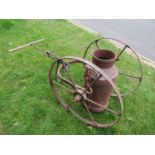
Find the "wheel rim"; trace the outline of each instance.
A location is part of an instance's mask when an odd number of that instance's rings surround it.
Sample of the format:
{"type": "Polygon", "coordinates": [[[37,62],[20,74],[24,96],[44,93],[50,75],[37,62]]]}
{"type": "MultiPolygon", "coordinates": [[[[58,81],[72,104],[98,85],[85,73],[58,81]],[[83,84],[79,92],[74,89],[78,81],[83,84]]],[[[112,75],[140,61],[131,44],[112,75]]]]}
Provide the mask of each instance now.
{"type": "MultiPolygon", "coordinates": [[[[123,103],[122,98],[120,94],[113,81],[108,77],[104,71],[103,71],[98,67],[92,63],[84,59],[77,57],[64,57],[60,59],[63,61],[70,60],[69,65],[72,63],[80,63],[86,65],[86,64],[90,66],[102,74],[102,75],[110,84],[113,88],[119,101],[120,110],[119,114],[116,112],[112,110],[107,107],[107,108],[104,107],[106,110],[107,111],[118,116],[116,120],[112,122],[108,123],[98,123],[93,117],[88,107],[84,102],[87,100],[90,100],[86,97],[83,97],[82,105],[85,107],[86,111],[88,114],[90,119],[87,119],[79,114],[79,113],[72,108],[72,106],[67,106],[71,104],[69,102],[69,104],[65,102],[61,96],[59,95],[58,90],[56,87],[57,84],[54,82],[53,78],[53,74],[52,74],[54,66],[58,64],[58,66],[55,72],[56,72],[57,77],[64,81],[66,83],[72,86],[72,88],[76,88],[73,90],[69,89],[66,91],[68,91],[74,95],[77,90],[79,91],[80,88],[69,78],[71,80],[67,80],[71,82],[66,82],[66,78],[65,80],[60,74],[61,70],[59,66],[60,65],[62,68],[62,64],[59,64],[56,60],[51,66],[49,72],[49,79],[51,87],[57,99],[65,109],[69,111],[76,117],[83,122],[89,125],[96,127],[104,128],[113,126],[114,125],[119,122],[123,112],[123,103]]],[[[64,89],[67,89],[63,87],[61,87],[64,89]]],[[[99,104],[97,103],[92,103],[95,104],[99,104]]],[[[91,102],[93,102],[92,100],[91,102]]],[[[80,91],[81,93],[81,90],[80,91]]]]}
{"type": "MultiPolygon", "coordinates": [[[[122,51],[118,54],[118,58],[124,53],[126,48],[128,48],[132,53],[134,55],[138,62],[138,66],[140,70],[140,75],[136,76],[130,75],[131,74],[127,74],[120,72],[119,72],[120,74],[118,75],[124,75],[124,76],[133,78],[137,79],[136,86],[135,86],[124,93],[121,93],[121,96],[125,96],[130,94],[136,91],[140,85],[142,81],[143,77],[143,70],[141,62],[139,57],[133,49],[125,43],[116,39],[112,38],[101,38],[97,39],[91,42],[87,47],[83,55],[83,58],[86,59],[88,52],[91,47],[91,46],[95,44],[97,49],[100,49],[99,44],[98,45],[99,41],[106,40],[108,40],[117,42],[122,45],[125,46],[120,50],[122,51]]],[[[114,93],[113,96],[116,96],[114,93]]]]}

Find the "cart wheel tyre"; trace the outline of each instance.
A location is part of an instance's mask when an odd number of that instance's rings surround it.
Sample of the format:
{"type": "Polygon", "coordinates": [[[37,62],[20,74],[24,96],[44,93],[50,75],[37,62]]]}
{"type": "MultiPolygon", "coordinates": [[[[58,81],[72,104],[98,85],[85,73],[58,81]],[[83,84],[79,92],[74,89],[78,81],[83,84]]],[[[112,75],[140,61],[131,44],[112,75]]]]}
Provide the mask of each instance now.
{"type": "MultiPolygon", "coordinates": [[[[89,44],[84,52],[83,57],[85,59],[87,59],[87,55],[89,54],[88,52],[90,48],[91,48],[94,44],[96,49],[101,49],[100,45],[98,44],[102,41],[106,41],[105,40],[118,43],[122,45],[123,45],[123,47],[120,52],[119,54],[118,52],[117,59],[118,60],[122,59],[121,58],[121,55],[126,51],[124,50],[128,49],[130,50],[132,55],[136,58],[138,62],[138,66],[140,70],[140,71],[139,75],[133,76],[135,75],[129,74],[127,74],[123,72],[119,72],[119,75],[122,76],[131,78],[136,79],[136,85],[132,88],[131,88],[125,92],[121,92],[121,96],[125,96],[130,94],[136,91],[140,85],[142,81],[143,77],[143,70],[141,62],[139,57],[133,49],[129,46],[123,42],[116,39],[110,38],[101,38],[97,39],[93,41],[89,44]]],[[[115,94],[113,94],[113,96],[118,96],[115,94]]],[[[117,64],[117,61],[116,62],[117,64]]]]}
{"type": "MultiPolygon", "coordinates": [[[[118,123],[123,113],[123,101],[121,95],[113,81],[108,77],[106,73],[97,66],[85,59],[77,57],[71,56],[67,56],[69,57],[65,57],[61,58],[61,61],[56,60],[53,64],[52,62],[49,72],[49,80],[50,84],[55,96],[62,106],[62,107],[68,111],[69,111],[76,117],[83,122],[89,125],[96,127],[103,128],[110,127],[118,123]],[[94,69],[96,72],[100,73],[100,75],[104,77],[113,88],[118,99],[119,107],[119,112],[113,111],[115,110],[108,108],[110,107],[104,107],[101,105],[88,98],[87,97],[86,93],[91,93],[86,91],[89,91],[77,83],[75,83],[72,77],[72,74],[68,71],[68,67],[77,63],[84,66],[87,65],[94,69]],[[87,102],[86,101],[106,109],[104,110],[112,115],[116,116],[115,120],[109,123],[99,122],[94,117],[95,114],[91,111],[85,102],[87,102]],[[63,97],[59,93],[59,89],[56,87],[60,87],[63,90],[68,92],[71,96],[71,99],[69,103],[65,101],[63,97]],[[73,105],[77,105],[75,104],[80,103],[81,107],[83,107],[88,115],[88,117],[86,117],[82,115],[77,111],[73,108],[73,105]],[[64,71],[64,69],[67,75],[67,79],[62,76],[62,71],[64,71]],[[55,81],[53,77],[58,77],[55,79],[60,79],[56,81],[55,81]],[[62,80],[65,84],[65,85],[61,83],[62,80]],[[56,68],[56,69],[53,68],[57,67],[56,68]],[[63,65],[66,64],[68,65],[63,65]]],[[[85,69],[85,67],[82,68],[85,69]]]]}

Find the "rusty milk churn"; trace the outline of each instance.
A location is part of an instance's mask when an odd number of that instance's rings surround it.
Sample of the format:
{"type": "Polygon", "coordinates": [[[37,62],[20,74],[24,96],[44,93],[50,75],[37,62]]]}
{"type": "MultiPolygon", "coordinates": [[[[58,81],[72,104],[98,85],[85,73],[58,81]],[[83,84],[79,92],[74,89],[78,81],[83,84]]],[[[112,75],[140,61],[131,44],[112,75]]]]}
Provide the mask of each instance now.
{"type": "MultiPolygon", "coordinates": [[[[90,102],[86,102],[87,105],[89,109],[93,112],[100,112],[104,110],[105,109],[103,108],[108,106],[109,101],[112,91],[113,88],[112,87],[110,84],[103,76],[99,78],[99,73],[97,73],[91,68],[87,66],[84,67],[86,67],[85,78],[85,87],[87,87],[92,83],[94,83],[89,91],[91,92],[87,94],[86,94],[88,98],[101,105],[104,106],[104,107],[99,106],[91,103],[90,102]],[[94,80],[98,78],[100,79],[96,80],[94,80]]],[[[117,55],[111,51],[102,49],[97,49],[99,50],[95,50],[92,55],[92,62],[103,70],[111,79],[111,80],[115,81],[116,78],[118,74],[118,71],[114,64],[117,58],[117,55]]]]}

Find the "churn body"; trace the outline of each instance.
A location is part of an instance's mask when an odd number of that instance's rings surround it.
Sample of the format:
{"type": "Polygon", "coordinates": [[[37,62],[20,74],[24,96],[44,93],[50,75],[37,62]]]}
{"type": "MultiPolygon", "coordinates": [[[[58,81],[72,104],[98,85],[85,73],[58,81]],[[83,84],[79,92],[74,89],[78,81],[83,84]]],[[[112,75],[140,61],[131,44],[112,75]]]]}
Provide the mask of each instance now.
{"type": "MultiPolygon", "coordinates": [[[[99,50],[95,50],[92,55],[92,62],[103,70],[111,80],[115,81],[116,77],[117,77],[118,73],[117,69],[114,64],[117,58],[117,55],[111,51],[102,49],[97,49],[99,50]]],[[[112,87],[108,81],[102,76],[92,85],[89,91],[90,93],[86,94],[88,98],[92,100],[105,107],[107,107],[109,102],[110,97],[112,92],[112,87]]],[[[84,67],[86,67],[85,78],[85,86],[86,88],[100,75],[91,68],[87,66],[84,67]]],[[[104,110],[104,108],[89,102],[86,102],[87,105],[90,110],[94,112],[100,112],[104,110]]]]}

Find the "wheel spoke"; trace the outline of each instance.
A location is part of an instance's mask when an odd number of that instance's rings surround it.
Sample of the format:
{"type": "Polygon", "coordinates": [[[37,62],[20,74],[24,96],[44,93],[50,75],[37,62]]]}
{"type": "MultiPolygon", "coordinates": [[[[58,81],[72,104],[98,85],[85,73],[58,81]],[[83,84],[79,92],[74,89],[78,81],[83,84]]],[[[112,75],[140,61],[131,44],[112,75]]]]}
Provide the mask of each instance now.
{"type": "Polygon", "coordinates": [[[141,77],[136,76],[125,73],[121,72],[118,73],[125,76],[127,76],[141,80],[141,77]]]}
{"type": "Polygon", "coordinates": [[[70,80],[75,90],[77,90],[76,85],[73,80],[67,68],[65,67],[67,66],[64,67],[67,73],[68,77],[70,80]]]}
{"type": "Polygon", "coordinates": [[[99,49],[98,40],[97,41],[96,39],[95,44],[97,48],[98,49],[99,49]]]}
{"type": "Polygon", "coordinates": [[[69,92],[73,94],[76,92],[72,90],[59,83],[55,81],[53,81],[53,83],[63,88],[69,92]]]}
{"type": "Polygon", "coordinates": [[[122,114],[120,112],[116,112],[111,109],[99,104],[98,103],[93,101],[94,100],[91,100],[86,97],[83,99],[94,104],[100,107],[105,109],[107,111],[113,114],[120,116],[122,114]]]}
{"type": "Polygon", "coordinates": [[[124,47],[118,55],[117,58],[118,61],[119,59],[119,57],[124,53],[122,52],[126,51],[124,50],[130,46],[126,45],[124,47]]]}
{"type": "Polygon", "coordinates": [[[95,126],[96,123],[94,122],[96,122],[93,117],[89,109],[85,103],[86,102],[83,102],[84,106],[85,107],[87,112],[88,112],[89,116],[93,122],[95,126]]]}
{"type": "MultiPolygon", "coordinates": [[[[96,125],[96,120],[95,122],[94,118],[91,113],[89,109],[85,103],[86,102],[81,102],[79,103],[83,103],[84,106],[90,118],[94,125],[96,125]]],[[[68,103],[67,110],[69,110],[70,109],[73,103],[75,103],[74,99],[69,105],[68,103]]]]}

